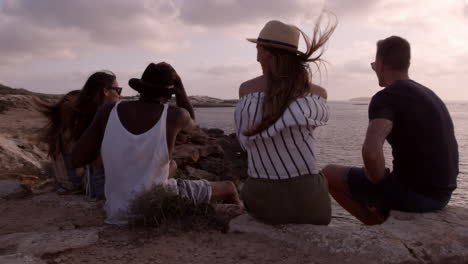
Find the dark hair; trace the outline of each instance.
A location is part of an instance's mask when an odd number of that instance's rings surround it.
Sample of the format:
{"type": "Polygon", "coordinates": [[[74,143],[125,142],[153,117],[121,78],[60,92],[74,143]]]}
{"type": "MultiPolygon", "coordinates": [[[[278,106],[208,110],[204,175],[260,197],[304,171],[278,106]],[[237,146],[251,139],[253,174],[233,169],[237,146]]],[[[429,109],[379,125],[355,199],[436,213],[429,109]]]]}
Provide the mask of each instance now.
{"type": "Polygon", "coordinates": [[[262,45],[262,47],[272,54],[272,59],[270,63],[270,70],[265,74],[267,78],[267,88],[263,105],[263,117],[261,122],[250,130],[244,131],[244,136],[252,136],[261,132],[275,123],[294,100],[307,94],[310,90],[310,85],[312,74],[308,63],[311,62],[317,65],[319,69],[325,45],[333,33],[338,23],[328,23],[326,28],[322,31],[321,27],[322,13],[315,25],[312,38],[311,40],[304,32],[297,28],[302,34],[308,48],[305,53],[296,54],[289,51],[262,45]]]}
{"type": "Polygon", "coordinates": [[[38,103],[38,110],[48,118],[48,123],[43,131],[42,140],[47,144],[49,148],[48,152],[49,156],[54,157],[65,148],[69,148],[71,143],[78,140],[85,130],[91,123],[95,114],[104,101],[104,89],[112,87],[113,83],[116,79],[115,74],[109,71],[101,71],[93,74],[89,77],[81,90],[75,90],[68,93],[61,98],[56,104],[38,103]]]}
{"type": "Polygon", "coordinates": [[[396,71],[407,72],[409,68],[410,64],[411,55],[409,42],[403,38],[396,36],[392,36],[382,40],[377,41],[377,53],[376,57],[380,59],[382,63],[391,69],[396,71]]]}

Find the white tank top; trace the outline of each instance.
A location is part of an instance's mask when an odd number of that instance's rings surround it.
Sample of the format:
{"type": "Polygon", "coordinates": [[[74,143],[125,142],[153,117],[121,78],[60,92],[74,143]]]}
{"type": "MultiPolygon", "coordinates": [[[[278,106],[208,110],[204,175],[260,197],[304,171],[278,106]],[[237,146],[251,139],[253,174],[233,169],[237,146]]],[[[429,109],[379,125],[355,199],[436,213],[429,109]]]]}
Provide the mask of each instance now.
{"type": "Polygon", "coordinates": [[[164,109],[158,122],[150,129],[142,134],[136,135],[128,131],[123,125],[118,116],[117,108],[120,102],[119,100],[115,105],[111,111],[106,127],[101,148],[101,153],[105,171],[106,179],[105,185],[107,224],[127,224],[129,215],[129,205],[131,201],[137,194],[150,189],[153,185],[164,184],[170,185],[176,187],[176,182],[172,179],[168,180],[170,159],[168,149],[166,135],[167,112],[168,104],[164,105],[164,109]]]}

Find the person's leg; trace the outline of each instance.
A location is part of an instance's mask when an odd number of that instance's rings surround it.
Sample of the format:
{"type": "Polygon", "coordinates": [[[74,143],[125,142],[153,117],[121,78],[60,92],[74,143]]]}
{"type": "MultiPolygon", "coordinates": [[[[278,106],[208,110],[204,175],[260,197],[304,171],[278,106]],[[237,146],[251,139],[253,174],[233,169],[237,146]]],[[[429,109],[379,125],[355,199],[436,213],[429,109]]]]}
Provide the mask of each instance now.
{"type": "Polygon", "coordinates": [[[219,181],[217,182],[209,182],[212,190],[211,193],[211,197],[210,202],[217,202],[221,201],[225,203],[229,203],[236,204],[240,205],[241,204],[237,190],[237,189],[233,182],[229,181],[219,181]]]}
{"type": "Polygon", "coordinates": [[[353,199],[349,191],[348,184],[346,180],[349,167],[347,167],[336,165],[328,165],[321,171],[326,177],[328,181],[329,189],[330,193],[337,203],[363,223],[367,225],[371,225],[380,224],[385,221],[385,216],[381,214],[377,209],[368,207],[364,204],[353,199]]]}

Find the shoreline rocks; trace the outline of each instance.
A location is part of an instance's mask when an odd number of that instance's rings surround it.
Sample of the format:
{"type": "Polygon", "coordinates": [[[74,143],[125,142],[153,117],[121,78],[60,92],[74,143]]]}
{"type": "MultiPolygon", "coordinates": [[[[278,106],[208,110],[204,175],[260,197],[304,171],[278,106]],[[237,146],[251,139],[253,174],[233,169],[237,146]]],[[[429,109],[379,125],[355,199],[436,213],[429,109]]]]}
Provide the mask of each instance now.
{"type": "Polygon", "coordinates": [[[215,128],[207,129],[203,129],[197,128],[189,134],[183,134],[176,144],[172,158],[176,161],[180,172],[185,178],[196,179],[204,179],[212,181],[221,180],[230,180],[236,183],[246,179],[247,175],[247,157],[243,152],[235,136],[229,135],[225,135],[223,130],[215,128]]]}

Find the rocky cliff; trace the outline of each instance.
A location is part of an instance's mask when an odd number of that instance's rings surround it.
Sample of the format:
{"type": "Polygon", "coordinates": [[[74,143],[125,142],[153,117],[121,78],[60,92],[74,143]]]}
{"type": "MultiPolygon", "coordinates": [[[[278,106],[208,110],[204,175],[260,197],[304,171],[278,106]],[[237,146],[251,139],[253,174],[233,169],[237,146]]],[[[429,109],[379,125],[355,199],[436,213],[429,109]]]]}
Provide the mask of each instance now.
{"type": "MultiPolygon", "coordinates": [[[[245,214],[231,221],[229,234],[223,234],[211,231],[191,233],[183,233],[165,230],[135,230],[104,225],[103,202],[88,199],[82,195],[59,195],[55,192],[54,181],[49,177],[44,146],[36,141],[37,133],[45,121],[31,106],[31,95],[0,95],[0,102],[11,102],[9,109],[0,115],[0,214],[0,263],[222,263],[426,263],[468,263],[468,208],[449,207],[439,212],[427,214],[412,214],[392,212],[390,218],[381,226],[362,226],[334,205],[332,222],[329,226],[289,225],[274,227],[262,224],[245,214]]],[[[234,135],[226,135],[220,129],[196,129],[192,133],[178,135],[174,158],[178,164],[178,177],[190,179],[233,180],[240,188],[246,176],[246,155],[241,149],[234,135]]]]}

